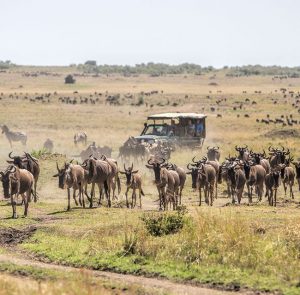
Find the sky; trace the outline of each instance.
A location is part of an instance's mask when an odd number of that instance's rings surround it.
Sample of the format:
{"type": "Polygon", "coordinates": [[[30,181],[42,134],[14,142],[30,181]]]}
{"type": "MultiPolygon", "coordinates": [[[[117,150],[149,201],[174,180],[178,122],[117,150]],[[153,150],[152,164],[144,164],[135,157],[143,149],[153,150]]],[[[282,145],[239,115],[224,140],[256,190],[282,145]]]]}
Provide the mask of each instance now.
{"type": "Polygon", "coordinates": [[[0,0],[0,60],[10,60],[14,63],[28,65],[65,65],[83,63],[87,60],[96,60],[98,64],[124,64],[133,65],[138,63],[157,62],[176,64],[187,62],[217,67],[254,64],[269,65],[300,66],[300,0],[80,0],[0,0]]]}

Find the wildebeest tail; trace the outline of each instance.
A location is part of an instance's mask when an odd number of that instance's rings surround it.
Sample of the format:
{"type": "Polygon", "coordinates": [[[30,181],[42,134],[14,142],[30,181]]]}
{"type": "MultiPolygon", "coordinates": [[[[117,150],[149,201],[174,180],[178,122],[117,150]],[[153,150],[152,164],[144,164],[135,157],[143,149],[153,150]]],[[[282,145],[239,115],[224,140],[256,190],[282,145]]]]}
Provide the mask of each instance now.
{"type": "Polygon", "coordinates": [[[119,175],[117,175],[117,180],[118,194],[122,193],[121,192],[121,185],[119,175]]]}
{"type": "Polygon", "coordinates": [[[104,185],[105,193],[108,194],[108,186],[107,179],[104,183],[104,185]]]}
{"type": "Polygon", "coordinates": [[[145,196],[144,191],[143,193],[143,189],[141,189],[141,195],[144,196],[145,196]]]}
{"type": "Polygon", "coordinates": [[[38,196],[38,194],[33,191],[35,190],[31,189],[31,192],[29,202],[31,202],[31,194],[34,198],[34,202],[37,202],[38,196]]]}
{"type": "Polygon", "coordinates": [[[222,182],[222,169],[220,166],[218,174],[218,180],[217,180],[220,185],[222,182]]]}

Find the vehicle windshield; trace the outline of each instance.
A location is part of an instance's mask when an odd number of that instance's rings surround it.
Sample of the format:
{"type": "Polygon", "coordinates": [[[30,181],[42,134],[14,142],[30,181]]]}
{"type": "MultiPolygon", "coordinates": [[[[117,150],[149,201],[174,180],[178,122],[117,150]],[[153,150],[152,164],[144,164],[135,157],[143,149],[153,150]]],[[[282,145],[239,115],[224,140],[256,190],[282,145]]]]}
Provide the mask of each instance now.
{"type": "Polygon", "coordinates": [[[144,135],[151,135],[162,136],[166,136],[168,131],[168,126],[166,125],[148,125],[145,131],[144,130],[144,135]]]}

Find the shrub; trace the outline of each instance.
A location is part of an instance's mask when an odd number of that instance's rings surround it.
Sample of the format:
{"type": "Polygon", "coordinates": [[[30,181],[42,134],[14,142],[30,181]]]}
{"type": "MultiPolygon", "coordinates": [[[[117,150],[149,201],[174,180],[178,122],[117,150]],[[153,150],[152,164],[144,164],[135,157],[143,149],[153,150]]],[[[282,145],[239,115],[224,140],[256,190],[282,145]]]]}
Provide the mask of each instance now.
{"type": "Polygon", "coordinates": [[[32,150],[31,155],[36,158],[38,159],[45,155],[49,154],[49,151],[47,149],[43,148],[39,150],[32,150]]]}
{"type": "Polygon", "coordinates": [[[169,212],[144,214],[142,218],[141,219],[144,223],[148,233],[153,236],[160,236],[172,234],[179,232],[183,227],[185,218],[185,211],[183,210],[178,210],[178,211],[170,213],[169,212]]]}
{"type": "Polygon", "coordinates": [[[134,233],[130,233],[129,235],[126,231],[125,233],[125,238],[123,244],[123,256],[129,255],[131,254],[135,254],[136,252],[137,239],[137,235],[134,233]]]}
{"type": "Polygon", "coordinates": [[[69,74],[69,76],[68,74],[65,78],[65,84],[73,84],[77,81],[73,78],[73,76],[69,74]]]}
{"type": "Polygon", "coordinates": [[[143,96],[140,96],[136,105],[139,106],[143,105],[144,104],[144,100],[143,96]]]}

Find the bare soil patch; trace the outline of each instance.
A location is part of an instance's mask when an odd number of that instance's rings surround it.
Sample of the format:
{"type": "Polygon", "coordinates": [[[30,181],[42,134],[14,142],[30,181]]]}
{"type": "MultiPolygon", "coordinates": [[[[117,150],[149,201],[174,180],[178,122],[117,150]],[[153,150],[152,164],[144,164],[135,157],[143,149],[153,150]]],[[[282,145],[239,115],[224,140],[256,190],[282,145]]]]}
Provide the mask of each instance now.
{"type": "Polygon", "coordinates": [[[21,243],[25,240],[29,238],[33,235],[37,228],[34,226],[30,226],[25,228],[21,229],[12,228],[12,227],[0,229],[0,245],[15,245],[21,243]]]}

